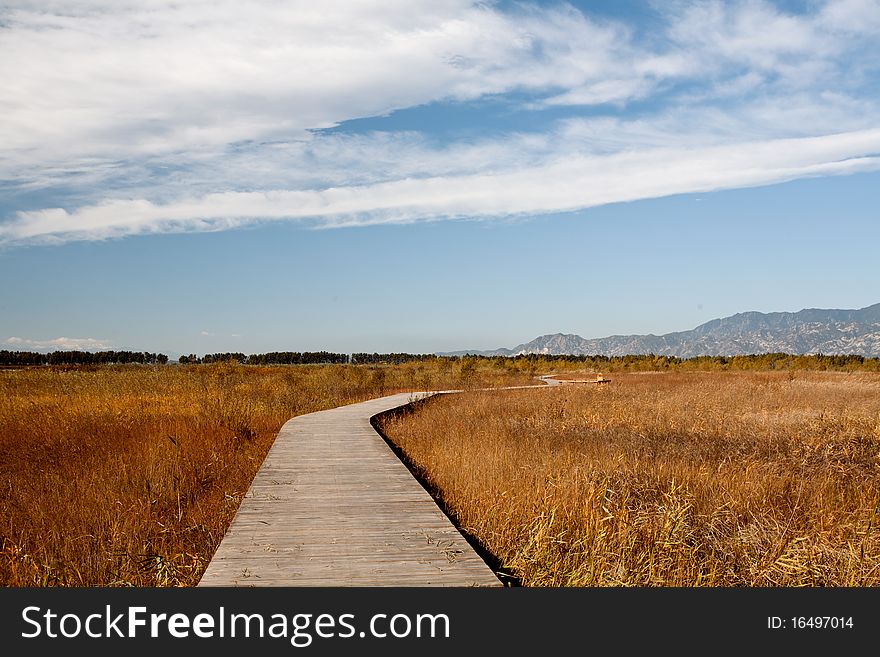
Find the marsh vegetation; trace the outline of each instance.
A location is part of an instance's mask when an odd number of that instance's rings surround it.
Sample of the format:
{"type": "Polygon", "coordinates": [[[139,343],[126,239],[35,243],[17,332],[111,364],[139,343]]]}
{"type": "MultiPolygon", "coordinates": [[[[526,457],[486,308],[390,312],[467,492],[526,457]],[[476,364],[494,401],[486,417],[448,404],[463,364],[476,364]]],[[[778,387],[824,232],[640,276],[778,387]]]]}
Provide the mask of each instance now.
{"type": "Polygon", "coordinates": [[[861,586],[880,585],[880,377],[874,373],[786,372],[686,372],[614,373],[611,385],[572,385],[543,389],[466,393],[427,401],[416,412],[385,419],[384,432],[398,445],[461,526],[496,559],[500,567],[527,586],[861,586]]]}
{"type": "Polygon", "coordinates": [[[210,365],[53,367],[0,371],[0,585],[92,585],[183,586],[197,583],[282,423],[293,416],[405,390],[521,384],[530,382],[531,372],[512,364],[498,367],[489,363],[440,361],[386,366],[329,365],[261,367],[222,362],[210,365]]]}

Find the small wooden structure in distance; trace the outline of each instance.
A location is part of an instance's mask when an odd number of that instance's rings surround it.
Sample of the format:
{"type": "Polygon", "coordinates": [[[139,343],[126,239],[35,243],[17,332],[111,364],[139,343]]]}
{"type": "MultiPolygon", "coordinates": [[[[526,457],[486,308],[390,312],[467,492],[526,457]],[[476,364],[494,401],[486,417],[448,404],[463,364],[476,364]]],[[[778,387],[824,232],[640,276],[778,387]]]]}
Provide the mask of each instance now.
{"type": "Polygon", "coordinates": [[[601,374],[597,374],[595,379],[577,379],[569,380],[568,383],[586,383],[605,384],[610,382],[610,379],[605,377],[601,374]]]}

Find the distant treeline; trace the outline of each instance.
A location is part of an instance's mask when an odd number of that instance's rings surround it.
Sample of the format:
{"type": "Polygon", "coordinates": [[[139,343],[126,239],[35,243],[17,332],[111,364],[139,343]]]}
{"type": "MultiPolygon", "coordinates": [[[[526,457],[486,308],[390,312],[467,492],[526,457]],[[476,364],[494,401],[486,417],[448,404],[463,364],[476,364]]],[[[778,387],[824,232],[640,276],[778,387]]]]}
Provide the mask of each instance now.
{"type": "Polygon", "coordinates": [[[382,354],[376,353],[352,353],[350,359],[350,363],[355,364],[400,364],[408,362],[436,360],[446,358],[430,354],[389,353],[382,354]]]}
{"type": "Polygon", "coordinates": [[[116,351],[109,350],[96,352],[78,351],[58,351],[46,353],[0,350],[0,365],[9,366],[66,365],[91,365],[114,364],[164,364],[168,362],[168,358],[165,354],[148,352],[116,351]]]}
{"type": "Polygon", "coordinates": [[[313,364],[345,364],[349,362],[348,354],[335,353],[324,351],[317,352],[273,352],[247,355],[239,352],[230,352],[209,354],[199,357],[194,354],[182,356],[177,360],[182,364],[207,364],[225,361],[234,361],[242,364],[257,365],[290,365],[313,364]]]}
{"type": "Polygon", "coordinates": [[[734,356],[701,356],[686,358],[650,354],[644,355],[609,356],[597,355],[563,355],[553,356],[534,354],[514,356],[512,360],[526,360],[539,365],[553,366],[553,364],[576,363],[592,369],[604,370],[659,371],[672,369],[717,370],[801,370],[880,371],[880,358],[855,355],[795,355],[783,353],[768,353],[734,356]]]}
{"type": "MultiPolygon", "coordinates": [[[[237,351],[199,355],[192,354],[179,357],[180,364],[207,364],[228,361],[249,365],[364,364],[376,365],[387,364],[394,365],[412,362],[452,362],[463,361],[491,363],[502,367],[520,364],[536,369],[568,368],[576,367],[602,371],[623,371],[704,370],[824,370],[880,372],[880,358],[870,358],[857,355],[796,355],[776,353],[736,356],[702,356],[683,359],[674,356],[642,355],[613,356],[591,355],[553,355],[531,354],[512,356],[440,356],[432,354],[390,353],[369,353],[361,352],[350,354],[320,351],[316,352],[274,352],[246,355],[237,351]]],[[[160,353],[121,351],[86,352],[80,351],[60,351],[45,353],[1,350],[0,355],[0,366],[79,365],[124,364],[166,364],[169,357],[160,353]]]]}
{"type": "Polygon", "coordinates": [[[358,353],[348,354],[323,351],[316,352],[273,352],[247,355],[239,352],[232,352],[209,354],[200,357],[194,354],[179,357],[179,363],[184,364],[207,364],[225,361],[234,361],[242,364],[255,365],[289,365],[312,364],[400,364],[408,362],[434,360],[442,357],[430,354],[389,353],[385,354],[373,353],[358,353]]]}
{"type": "Polygon", "coordinates": [[[468,358],[493,360],[526,361],[538,367],[563,366],[569,364],[597,370],[659,371],[673,369],[716,370],[839,370],[880,371],[880,358],[855,355],[796,355],[784,353],[767,353],[732,356],[701,356],[686,358],[651,354],[618,356],[590,355],[560,355],[526,354],[509,357],[501,356],[464,356],[468,358]]]}

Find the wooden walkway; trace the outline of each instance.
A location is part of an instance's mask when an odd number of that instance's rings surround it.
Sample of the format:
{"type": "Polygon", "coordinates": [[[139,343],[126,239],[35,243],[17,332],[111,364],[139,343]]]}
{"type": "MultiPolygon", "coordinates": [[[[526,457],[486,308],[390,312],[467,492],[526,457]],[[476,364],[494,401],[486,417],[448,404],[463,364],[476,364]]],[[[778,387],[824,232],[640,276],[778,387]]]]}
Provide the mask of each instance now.
{"type": "Polygon", "coordinates": [[[410,403],[413,393],[404,393],[297,417],[284,424],[200,582],[199,586],[501,586],[499,580],[369,423],[374,415],[410,403]]]}

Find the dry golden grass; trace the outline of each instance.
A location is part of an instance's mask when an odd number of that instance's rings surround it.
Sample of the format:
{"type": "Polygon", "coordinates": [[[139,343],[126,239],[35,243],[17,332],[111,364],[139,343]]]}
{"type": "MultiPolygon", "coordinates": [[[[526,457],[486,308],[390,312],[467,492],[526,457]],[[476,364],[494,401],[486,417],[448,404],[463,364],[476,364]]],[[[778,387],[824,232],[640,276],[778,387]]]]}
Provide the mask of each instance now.
{"type": "Polygon", "coordinates": [[[462,362],[410,363],[396,367],[353,366],[245,367],[222,363],[214,366],[116,367],[0,371],[0,585],[121,585],[166,586],[195,584],[220,541],[278,429],[289,417],[402,390],[528,383],[530,373],[512,365],[462,362]]]}
{"type": "Polygon", "coordinates": [[[603,372],[595,372],[591,371],[587,372],[575,371],[577,372],[565,372],[553,374],[553,378],[563,381],[576,382],[594,382],[598,376],[602,376],[606,378],[610,378],[610,374],[603,372]]]}
{"type": "Polygon", "coordinates": [[[880,376],[873,374],[813,373],[614,373],[611,384],[497,392],[473,392],[427,401],[415,413],[384,419],[384,430],[437,491],[447,509],[505,568],[528,586],[847,586],[880,584],[880,376]]]}

